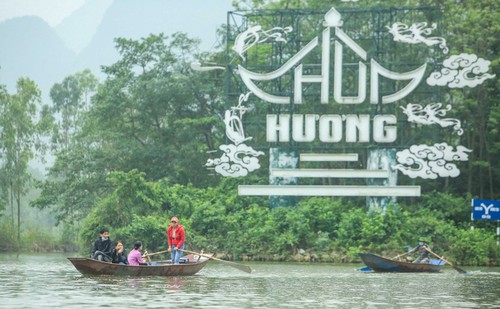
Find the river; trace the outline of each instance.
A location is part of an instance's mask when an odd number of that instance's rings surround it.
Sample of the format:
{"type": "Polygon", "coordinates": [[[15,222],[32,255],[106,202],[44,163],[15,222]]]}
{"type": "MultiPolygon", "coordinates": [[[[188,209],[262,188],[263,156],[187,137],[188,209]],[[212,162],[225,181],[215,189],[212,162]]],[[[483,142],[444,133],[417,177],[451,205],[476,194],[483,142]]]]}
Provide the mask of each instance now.
{"type": "Polygon", "coordinates": [[[500,308],[500,268],[478,268],[464,267],[470,274],[461,274],[449,267],[440,273],[374,273],[358,271],[363,265],[302,264],[294,263],[245,263],[254,269],[251,275],[217,261],[212,261],[194,277],[140,277],[82,276],[65,257],[74,255],[60,254],[11,255],[1,254],[0,259],[0,308],[159,308],[301,308],[500,308]]]}

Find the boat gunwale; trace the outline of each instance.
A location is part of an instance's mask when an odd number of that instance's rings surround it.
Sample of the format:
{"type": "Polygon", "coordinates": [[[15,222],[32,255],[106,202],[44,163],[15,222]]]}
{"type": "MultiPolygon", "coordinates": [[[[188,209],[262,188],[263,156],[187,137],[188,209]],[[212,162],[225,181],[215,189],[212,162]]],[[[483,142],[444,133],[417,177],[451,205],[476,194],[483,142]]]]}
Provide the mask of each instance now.
{"type": "Polygon", "coordinates": [[[106,275],[129,276],[188,276],[196,274],[203,269],[210,259],[201,257],[200,261],[194,261],[186,263],[178,264],[148,265],[136,265],[120,264],[109,262],[95,260],[87,257],[69,257],[67,258],[82,275],[106,275]]]}

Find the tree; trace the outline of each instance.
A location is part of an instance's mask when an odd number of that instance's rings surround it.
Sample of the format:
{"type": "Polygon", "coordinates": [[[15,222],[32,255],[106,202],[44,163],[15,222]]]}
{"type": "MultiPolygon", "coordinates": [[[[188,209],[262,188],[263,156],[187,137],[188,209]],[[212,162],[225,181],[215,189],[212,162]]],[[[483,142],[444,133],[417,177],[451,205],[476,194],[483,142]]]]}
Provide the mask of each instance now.
{"type": "Polygon", "coordinates": [[[2,182],[7,184],[8,199],[11,209],[12,216],[14,216],[14,207],[17,206],[17,236],[18,242],[20,241],[21,225],[21,197],[27,192],[27,188],[32,178],[28,171],[28,166],[29,160],[34,159],[37,150],[43,154],[45,147],[42,136],[47,130],[50,123],[50,116],[47,111],[47,107],[42,107],[40,115],[38,115],[38,111],[40,103],[40,91],[34,82],[26,78],[20,78],[17,83],[17,93],[9,96],[4,90],[2,94],[0,122],[1,134],[0,149],[3,155],[2,166],[2,182]]]}
{"type": "MultiPolygon", "coordinates": [[[[12,221],[11,229],[14,225],[13,205],[9,201],[9,182],[7,177],[4,177],[8,174],[3,172],[7,170],[4,162],[5,158],[5,154],[3,148],[0,154],[0,159],[2,163],[2,174],[0,177],[0,213],[5,209],[7,205],[11,205],[12,217],[12,221]]],[[[3,123],[7,119],[1,116],[6,114],[5,113],[10,103],[10,96],[8,93],[5,85],[0,85],[0,137],[1,136],[3,137],[3,123]]],[[[0,141],[2,143],[3,138],[0,141]]]]}
{"type": "Polygon", "coordinates": [[[51,112],[56,120],[53,129],[51,148],[56,151],[56,161],[49,171],[47,179],[38,183],[37,187],[42,189],[40,197],[31,201],[31,205],[42,209],[57,206],[55,210],[57,222],[66,221],[70,223],[77,221],[88,213],[95,200],[95,191],[100,182],[82,171],[89,162],[87,158],[92,150],[91,144],[95,141],[92,129],[82,134],[82,127],[85,123],[86,115],[90,106],[90,97],[96,90],[99,83],[97,78],[87,69],[64,78],[61,83],[57,83],[51,88],[50,95],[53,102],[51,112]]]}
{"type": "Polygon", "coordinates": [[[89,109],[89,96],[96,91],[98,84],[97,78],[93,75],[89,69],[85,69],[84,71],[65,77],[61,83],[57,83],[53,85],[50,91],[50,96],[52,100],[53,104],[51,111],[56,116],[61,119],[57,122],[53,138],[54,146],[60,145],[61,148],[65,149],[69,148],[70,138],[79,132],[83,121],[82,114],[89,109]]]}
{"type": "Polygon", "coordinates": [[[500,42],[500,25],[498,21],[500,17],[500,1],[479,0],[471,2],[463,1],[462,5],[456,5],[456,1],[445,1],[444,12],[446,12],[445,23],[451,38],[450,42],[451,52],[455,54],[464,53],[475,54],[479,57],[491,61],[491,74],[495,74],[497,78],[488,81],[475,88],[465,88],[453,92],[453,96],[459,99],[454,103],[459,105],[461,118],[464,119],[466,133],[463,139],[464,145],[472,150],[471,157],[468,162],[467,181],[462,188],[458,188],[457,192],[469,192],[474,196],[478,196],[482,198],[496,199],[500,198],[500,193],[498,184],[500,180],[500,168],[499,161],[494,159],[500,155],[497,115],[500,108],[500,104],[497,98],[500,91],[500,85],[498,81],[500,74],[500,61],[498,57],[500,42]]]}
{"type": "Polygon", "coordinates": [[[223,123],[216,115],[222,115],[222,78],[215,79],[209,74],[193,74],[189,67],[191,62],[208,56],[198,55],[196,50],[198,43],[182,34],[175,34],[170,38],[160,34],[138,40],[116,39],[116,45],[122,59],[102,69],[108,76],[92,97],[88,110],[77,112],[82,93],[78,76],[69,77],[52,88],[51,95],[55,104],[54,111],[61,112],[61,122],[55,142],[64,145],[64,132],[68,132],[67,147],[57,153],[56,162],[49,172],[49,179],[41,184],[42,194],[33,204],[39,207],[56,206],[58,221],[74,222],[86,216],[99,198],[108,193],[109,185],[105,180],[110,173],[117,171],[127,172],[135,169],[144,173],[147,180],[169,179],[173,183],[192,183],[198,186],[206,186],[214,180],[199,172],[206,160],[206,150],[213,150],[212,133],[216,126],[223,123]],[[79,129],[69,129],[78,121],[79,129]]]}
{"type": "MultiPolygon", "coordinates": [[[[461,207],[471,194],[491,194],[498,197],[499,162],[491,159],[500,156],[498,141],[498,85],[492,80],[480,88],[456,91],[448,102],[459,109],[453,117],[465,119],[466,135],[452,140],[474,150],[466,175],[452,181],[440,180],[426,184],[427,189],[440,189],[404,206],[404,199],[383,215],[369,211],[359,203],[323,198],[303,199],[296,206],[269,209],[267,198],[238,197],[236,186],[242,179],[212,179],[201,166],[206,162],[206,151],[224,139],[224,127],[220,118],[225,109],[220,73],[192,73],[189,68],[190,62],[225,59],[222,54],[197,54],[195,41],[181,34],[171,36],[153,35],[138,40],[116,39],[116,45],[121,60],[103,68],[106,78],[88,105],[78,117],[67,119],[82,122],[77,132],[70,131],[66,151],[59,152],[49,180],[44,183],[42,196],[38,200],[39,205],[56,205],[58,220],[72,222],[83,221],[82,234],[87,242],[92,239],[98,226],[107,223],[117,232],[116,236],[132,239],[139,237],[156,246],[160,246],[169,215],[178,215],[186,225],[192,245],[237,255],[247,254],[276,254],[288,257],[299,249],[332,251],[346,261],[356,259],[358,250],[401,251],[401,245],[414,243],[419,232],[433,236],[433,242],[445,250],[450,248],[462,231],[469,228],[467,210],[461,207]]],[[[452,53],[479,51],[479,56],[490,60],[497,59],[498,21],[495,6],[499,0],[469,2],[463,11],[454,0],[428,1],[405,1],[405,6],[431,5],[444,9],[439,28],[447,38],[461,36],[456,40],[449,39],[452,53]],[[492,26],[485,31],[486,39],[482,46],[474,45],[484,26],[481,15],[492,26]]],[[[332,6],[331,1],[310,0],[306,1],[249,1],[240,2],[252,8],[313,8],[319,17],[332,6]]],[[[69,79],[54,91],[54,99],[60,100],[62,106],[73,107],[72,94],[75,82],[69,79]]],[[[256,68],[265,71],[260,65],[276,64],[278,60],[265,47],[249,50],[249,57],[255,57],[256,68]]],[[[338,3],[341,8],[360,8],[368,15],[373,6],[384,8],[400,5],[400,1],[388,0],[365,3],[338,3]]],[[[416,54],[394,53],[394,61],[417,58],[433,50],[423,45],[411,49],[416,54]]],[[[267,113],[270,107],[249,103],[259,117],[267,113]]],[[[430,128],[419,136],[424,142],[431,141],[435,130],[430,128]]],[[[352,106],[336,107],[336,113],[351,113],[352,106]]],[[[223,88],[231,95],[238,96],[244,90],[223,88]]],[[[252,174],[253,180],[267,182],[267,177],[252,174]]],[[[350,16],[350,23],[356,25],[361,16],[350,16]]],[[[307,103],[293,111],[299,113],[307,111],[307,103]]],[[[499,60],[494,60],[491,65],[497,75],[499,60]]],[[[464,241],[460,249],[470,249],[471,245],[464,241]]],[[[486,246],[467,252],[469,257],[486,246]]],[[[302,49],[302,40],[292,47],[302,49]]],[[[275,26],[270,18],[264,26],[275,26]]],[[[372,37],[360,44],[371,44],[372,37]]],[[[254,141],[264,137],[253,135],[254,141]]],[[[283,53],[285,58],[295,54],[283,53]]],[[[421,14],[418,18],[432,17],[421,14]]],[[[386,32],[385,25],[378,26],[386,32]]],[[[369,24],[371,18],[363,18],[369,24]]],[[[490,259],[495,253],[488,253],[490,259]]],[[[309,56],[319,57],[320,53],[309,56]]],[[[234,67],[234,62],[226,64],[234,67]]]]}
{"type": "Polygon", "coordinates": [[[103,69],[108,77],[94,98],[95,105],[90,114],[98,128],[103,141],[100,145],[102,150],[112,148],[120,161],[110,162],[113,169],[126,171],[132,168],[145,172],[148,179],[160,179],[168,176],[175,183],[206,185],[208,179],[200,177],[196,167],[201,168],[206,161],[205,152],[213,148],[213,143],[209,135],[220,121],[216,115],[222,113],[216,108],[221,105],[222,84],[217,85],[202,74],[192,74],[188,65],[195,60],[197,41],[188,38],[183,34],[174,34],[171,39],[161,34],[147,37],[140,40],[117,39],[117,48],[123,58],[116,63],[103,69]]]}

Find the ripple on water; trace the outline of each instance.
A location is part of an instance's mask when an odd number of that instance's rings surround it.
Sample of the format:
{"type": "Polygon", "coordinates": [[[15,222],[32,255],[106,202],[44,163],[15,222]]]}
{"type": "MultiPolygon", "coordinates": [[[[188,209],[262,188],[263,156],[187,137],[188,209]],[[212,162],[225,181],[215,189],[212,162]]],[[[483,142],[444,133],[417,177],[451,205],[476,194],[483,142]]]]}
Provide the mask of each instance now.
{"type": "Polygon", "coordinates": [[[74,307],[82,308],[99,307],[104,299],[107,307],[138,306],[142,308],[164,308],[172,305],[185,308],[385,308],[500,308],[500,268],[485,269],[468,277],[448,269],[438,274],[387,274],[359,272],[352,266],[337,266],[318,264],[249,263],[254,270],[250,275],[221,263],[211,262],[197,275],[189,277],[157,277],[143,278],[100,276],[81,276],[63,255],[44,255],[22,256],[18,259],[0,255],[0,308],[22,308],[45,307],[61,308],[74,307]]]}

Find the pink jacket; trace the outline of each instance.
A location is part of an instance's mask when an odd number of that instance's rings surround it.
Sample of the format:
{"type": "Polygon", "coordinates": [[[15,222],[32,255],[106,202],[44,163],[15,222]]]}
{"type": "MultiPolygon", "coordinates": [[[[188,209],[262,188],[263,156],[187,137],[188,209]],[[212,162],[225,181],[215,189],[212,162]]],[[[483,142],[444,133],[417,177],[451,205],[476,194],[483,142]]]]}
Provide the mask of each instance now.
{"type": "Polygon", "coordinates": [[[135,266],[139,266],[142,261],[142,255],[140,251],[136,249],[133,249],[128,256],[128,261],[129,265],[135,266]]]}

